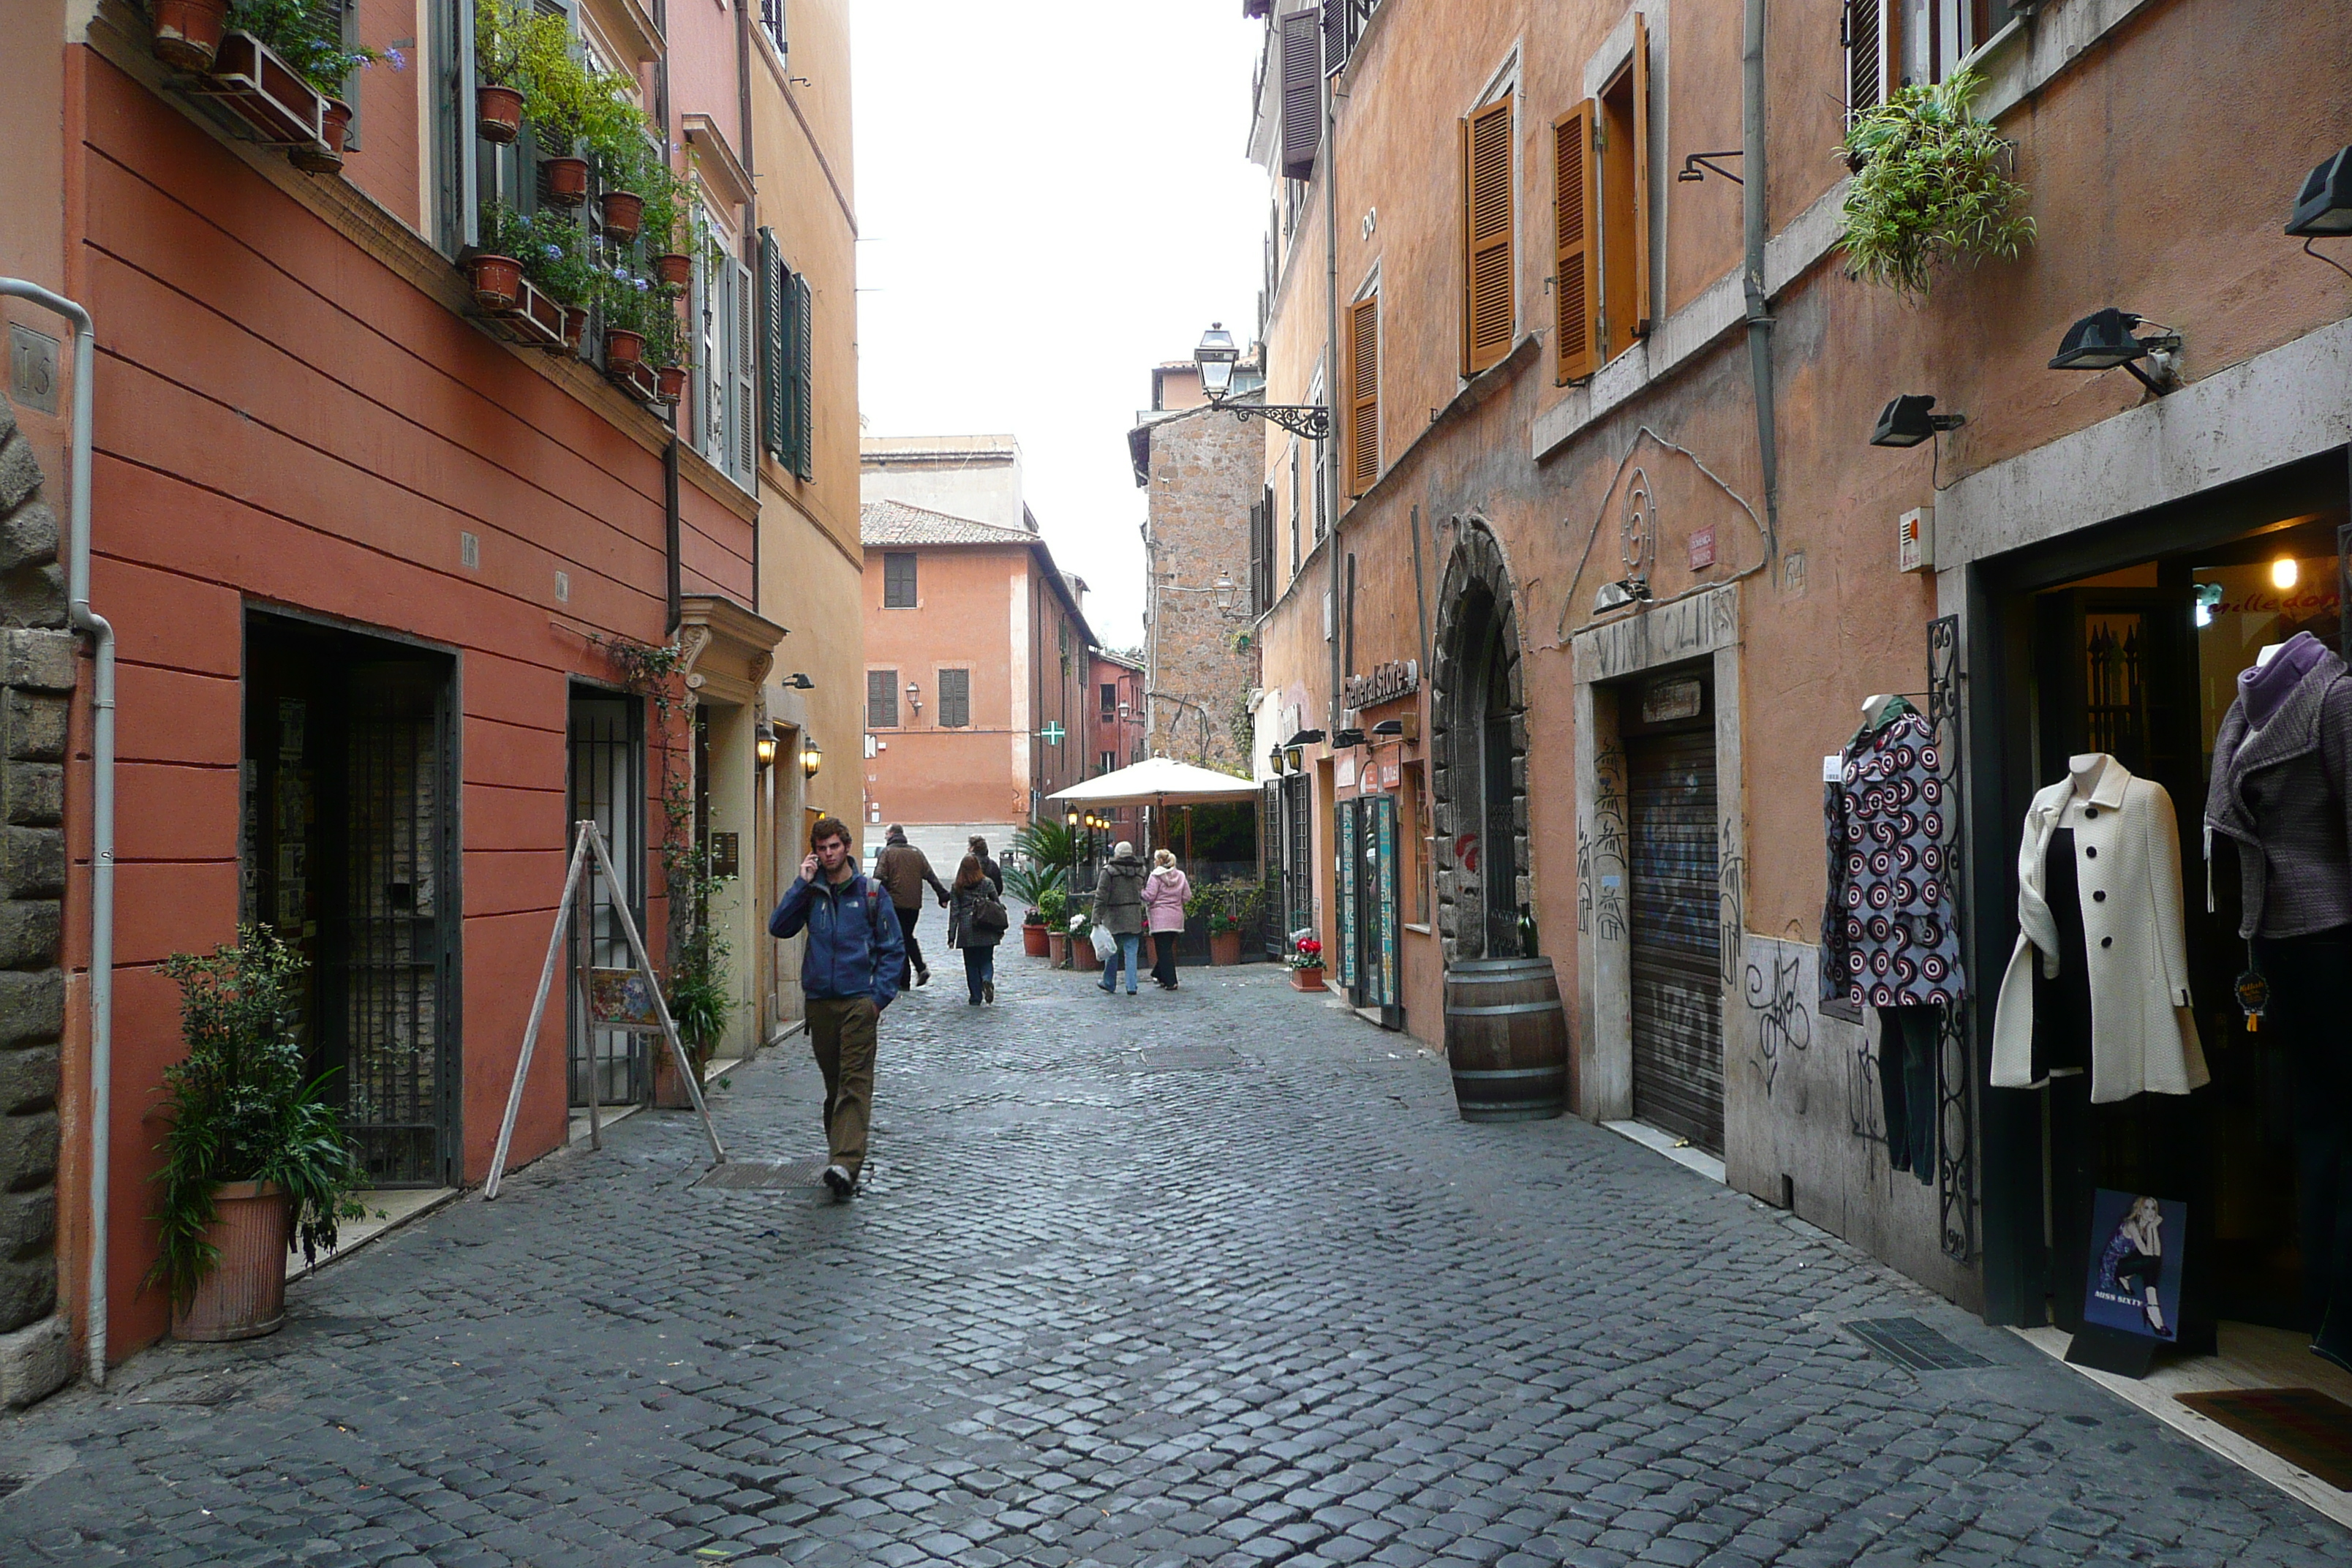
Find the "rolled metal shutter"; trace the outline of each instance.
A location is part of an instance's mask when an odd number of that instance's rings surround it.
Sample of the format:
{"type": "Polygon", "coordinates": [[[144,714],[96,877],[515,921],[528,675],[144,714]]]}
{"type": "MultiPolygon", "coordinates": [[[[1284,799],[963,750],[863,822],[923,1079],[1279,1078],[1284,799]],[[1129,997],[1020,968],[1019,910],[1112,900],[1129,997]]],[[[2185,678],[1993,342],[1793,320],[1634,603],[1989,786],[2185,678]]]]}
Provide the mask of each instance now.
{"type": "Polygon", "coordinates": [[[1716,754],[1711,730],[1700,730],[1628,739],[1627,749],[1631,814],[1630,886],[1633,1106],[1635,1118],[1717,1154],[1723,1150],[1724,1098],[1716,754]]]}

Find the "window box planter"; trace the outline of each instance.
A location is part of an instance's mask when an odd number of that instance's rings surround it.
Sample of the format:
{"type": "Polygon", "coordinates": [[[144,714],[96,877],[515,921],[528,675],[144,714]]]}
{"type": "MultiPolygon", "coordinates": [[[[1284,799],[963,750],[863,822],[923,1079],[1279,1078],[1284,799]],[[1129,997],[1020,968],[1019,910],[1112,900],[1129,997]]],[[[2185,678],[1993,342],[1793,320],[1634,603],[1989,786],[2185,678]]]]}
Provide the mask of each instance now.
{"type": "Polygon", "coordinates": [[[641,360],[615,361],[610,357],[609,347],[605,372],[607,378],[625,393],[637,401],[650,406],[660,403],[658,383],[654,370],[641,360]]]}
{"type": "Polygon", "coordinates": [[[214,1191],[215,1216],[205,1238],[220,1251],[217,1264],[202,1277],[186,1306],[173,1312],[173,1336],[179,1340],[213,1342],[250,1339],[275,1332],[283,1323],[289,1215],[287,1193],[273,1182],[249,1181],[220,1184],[214,1191]]]}
{"type": "Polygon", "coordinates": [[[546,158],[541,164],[544,198],[552,204],[569,208],[578,208],[586,199],[588,182],[588,163],[583,157],[564,156],[546,158]]]}
{"type": "Polygon", "coordinates": [[[524,105],[523,96],[518,89],[503,85],[487,84],[478,87],[478,133],[483,140],[502,145],[512,143],[520,134],[524,105]]]}
{"type": "Polygon", "coordinates": [[[223,37],[209,76],[188,85],[190,92],[216,99],[247,125],[257,141],[272,146],[310,149],[324,147],[327,99],[308,84],[292,68],[252,35],[231,31],[223,37]]]}
{"type": "Polygon", "coordinates": [[[686,383],[687,370],[681,365],[661,366],[656,374],[657,389],[656,399],[664,405],[674,405],[681,401],[686,383]]]}
{"type": "Polygon", "coordinates": [[[692,277],[692,258],[685,254],[667,253],[656,257],[655,262],[656,276],[661,283],[667,286],[684,288],[690,285],[692,277]]]}
{"type": "Polygon", "coordinates": [[[1320,965],[1308,966],[1293,966],[1290,971],[1291,984],[1297,991],[1318,994],[1327,989],[1325,981],[1326,970],[1320,965]]]}
{"type": "Polygon", "coordinates": [[[167,64],[184,70],[202,72],[211,69],[226,31],[227,0],[152,0],[151,12],[153,53],[167,64]]]}
{"type": "Polygon", "coordinates": [[[477,306],[487,313],[500,314],[517,309],[520,303],[523,282],[520,259],[484,252],[474,256],[468,261],[471,289],[477,306]]]}
{"type": "Polygon", "coordinates": [[[337,100],[329,100],[324,108],[320,142],[310,147],[296,147],[289,150],[289,159],[298,169],[315,174],[337,174],[343,165],[343,149],[353,110],[350,105],[337,100]]]}
{"type": "Polygon", "coordinates": [[[560,353],[571,346],[566,340],[569,309],[542,291],[520,271],[520,264],[503,257],[478,256],[470,263],[475,274],[474,292],[478,308],[498,333],[510,342],[560,353]],[[511,287],[512,294],[500,294],[501,287],[511,287]]]}
{"type": "Polygon", "coordinates": [[[602,226],[607,236],[625,243],[634,241],[640,231],[644,201],[639,195],[625,191],[610,191],[604,195],[600,202],[602,226]]]}

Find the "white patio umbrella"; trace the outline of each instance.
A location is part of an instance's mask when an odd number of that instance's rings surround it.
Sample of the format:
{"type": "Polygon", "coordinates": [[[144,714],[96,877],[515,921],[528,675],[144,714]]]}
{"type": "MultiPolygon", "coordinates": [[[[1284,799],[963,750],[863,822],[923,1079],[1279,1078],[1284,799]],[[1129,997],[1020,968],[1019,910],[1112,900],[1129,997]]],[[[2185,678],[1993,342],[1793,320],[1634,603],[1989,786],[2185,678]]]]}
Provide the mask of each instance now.
{"type": "Polygon", "coordinates": [[[1155,757],[1083,782],[1053,795],[1049,799],[1079,805],[1102,806],[1141,805],[1160,806],[1237,803],[1256,798],[1261,788],[1255,782],[1165,757],[1155,757]]]}

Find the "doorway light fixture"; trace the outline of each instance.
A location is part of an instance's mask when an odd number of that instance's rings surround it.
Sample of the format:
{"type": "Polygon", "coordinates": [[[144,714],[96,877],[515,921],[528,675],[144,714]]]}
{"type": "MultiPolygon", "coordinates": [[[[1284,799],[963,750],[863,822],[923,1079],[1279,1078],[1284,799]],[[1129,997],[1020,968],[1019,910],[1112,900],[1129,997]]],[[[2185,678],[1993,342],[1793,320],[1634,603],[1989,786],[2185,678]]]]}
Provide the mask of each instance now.
{"type": "Polygon", "coordinates": [[[822,764],[823,753],[820,745],[814,738],[804,733],[802,743],[801,766],[805,777],[813,779],[817,774],[822,764]]]}
{"type": "Polygon", "coordinates": [[[1965,415],[1939,415],[1930,412],[1937,400],[1931,395],[1899,395],[1884,407],[1869,441],[1873,447],[1909,448],[1932,439],[1936,434],[1961,427],[1967,422],[1965,415]]]}
{"type": "Polygon", "coordinates": [[[2165,395],[2179,386],[2177,357],[2182,346],[2182,337],[2159,323],[2151,323],[2137,313],[2107,307],[2078,321],[2068,330],[2048,368],[2063,370],[2103,371],[2121,366],[2156,395],[2165,395]],[[2144,324],[2155,325],[2158,331],[2147,337],[2134,337],[2133,330],[2144,324]],[[2133,362],[2147,358],[2158,372],[2153,377],[2133,362]]]}
{"type": "Polygon", "coordinates": [[[758,736],[754,744],[756,767],[763,771],[772,765],[778,754],[779,743],[776,737],[772,732],[758,736]]]}

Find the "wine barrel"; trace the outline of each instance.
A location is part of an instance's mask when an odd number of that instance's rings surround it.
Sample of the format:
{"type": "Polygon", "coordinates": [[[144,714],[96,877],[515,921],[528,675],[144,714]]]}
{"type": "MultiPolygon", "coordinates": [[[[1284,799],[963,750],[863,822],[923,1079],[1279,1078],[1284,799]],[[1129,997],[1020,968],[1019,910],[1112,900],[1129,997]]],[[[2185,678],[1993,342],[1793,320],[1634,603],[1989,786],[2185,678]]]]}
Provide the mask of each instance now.
{"type": "Polygon", "coordinates": [[[1500,1121],[1557,1118],[1566,1110],[1569,1030],[1551,963],[1546,957],[1460,961],[1445,973],[1445,1041],[1460,1116],[1467,1121],[1500,1121]]]}

